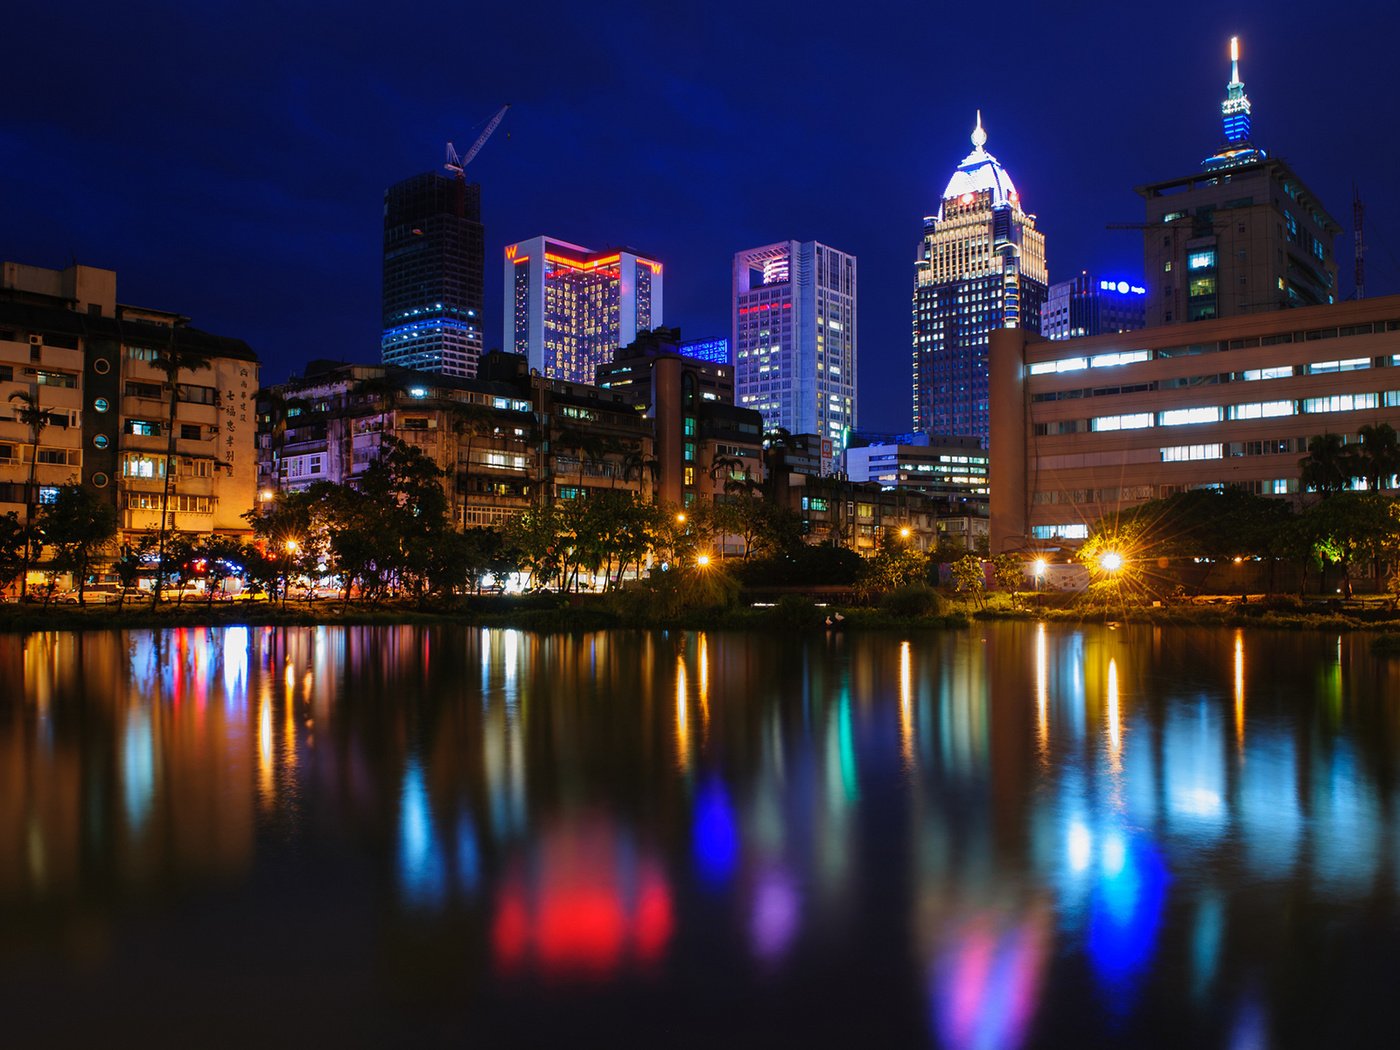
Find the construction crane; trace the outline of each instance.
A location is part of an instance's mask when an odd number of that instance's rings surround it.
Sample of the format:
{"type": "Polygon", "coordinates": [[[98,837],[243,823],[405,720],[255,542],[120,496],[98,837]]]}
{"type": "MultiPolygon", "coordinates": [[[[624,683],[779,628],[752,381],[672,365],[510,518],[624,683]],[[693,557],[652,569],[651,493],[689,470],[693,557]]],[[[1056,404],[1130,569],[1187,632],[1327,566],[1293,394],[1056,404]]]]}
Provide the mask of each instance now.
{"type": "Polygon", "coordinates": [[[459,156],[452,142],[447,142],[445,169],[454,173],[458,181],[465,181],[465,168],[475,157],[502,121],[510,106],[506,104],[494,115],[471,147],[463,156],[459,156]]]}

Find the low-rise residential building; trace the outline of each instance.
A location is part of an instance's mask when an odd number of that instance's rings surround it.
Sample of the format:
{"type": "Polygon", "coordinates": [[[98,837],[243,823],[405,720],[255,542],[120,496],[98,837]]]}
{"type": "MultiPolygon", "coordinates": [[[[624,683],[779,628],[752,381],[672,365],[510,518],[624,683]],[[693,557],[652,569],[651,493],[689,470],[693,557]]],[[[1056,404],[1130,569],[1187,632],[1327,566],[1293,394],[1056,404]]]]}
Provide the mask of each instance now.
{"type": "Polygon", "coordinates": [[[419,448],[444,472],[444,485],[457,526],[501,526],[537,502],[576,498],[594,488],[649,493],[651,477],[642,467],[652,454],[647,423],[627,401],[596,388],[531,375],[524,357],[492,351],[482,357],[475,380],[392,367],[315,362],[303,376],[261,392],[259,448],[261,500],[271,500],[277,492],[305,489],[316,481],[353,482],[394,438],[419,448]]]}
{"type": "Polygon", "coordinates": [[[249,528],[242,515],[252,506],[255,492],[254,399],[258,386],[258,359],[245,342],[200,331],[178,313],[133,307],[117,302],[115,271],[78,265],[60,271],[6,261],[0,274],[0,514],[14,512],[22,519],[52,498],[59,485],[80,481],[117,508],[120,543],[133,543],[159,528],[163,502],[171,532],[193,535],[247,535],[249,528]],[[174,470],[166,486],[167,463],[174,470]],[[26,417],[25,408],[40,410],[26,417]]]}
{"type": "Polygon", "coordinates": [[[1020,329],[994,333],[991,355],[992,424],[991,473],[992,552],[1016,550],[1052,539],[1083,539],[1094,522],[1116,511],[1192,488],[1237,487],[1262,495],[1296,498],[1310,438],[1329,432],[1354,442],[1361,426],[1400,422],[1400,295],[1331,305],[1237,316],[1071,341],[1043,341],[1020,329]]]}

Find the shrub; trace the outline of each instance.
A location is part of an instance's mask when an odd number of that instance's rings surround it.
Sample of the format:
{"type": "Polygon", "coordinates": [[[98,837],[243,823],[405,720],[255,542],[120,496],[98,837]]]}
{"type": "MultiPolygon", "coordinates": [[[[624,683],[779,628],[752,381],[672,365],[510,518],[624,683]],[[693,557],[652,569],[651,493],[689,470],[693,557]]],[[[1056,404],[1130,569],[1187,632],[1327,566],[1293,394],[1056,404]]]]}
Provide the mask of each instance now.
{"type": "Polygon", "coordinates": [[[909,618],[935,616],[942,613],[942,599],[934,589],[926,584],[915,583],[901,586],[890,591],[881,597],[880,607],[891,615],[909,618]]]}
{"type": "Polygon", "coordinates": [[[772,611],[772,616],[775,623],[784,627],[796,629],[815,627],[822,621],[823,615],[811,600],[795,595],[782,596],[772,611]]]}

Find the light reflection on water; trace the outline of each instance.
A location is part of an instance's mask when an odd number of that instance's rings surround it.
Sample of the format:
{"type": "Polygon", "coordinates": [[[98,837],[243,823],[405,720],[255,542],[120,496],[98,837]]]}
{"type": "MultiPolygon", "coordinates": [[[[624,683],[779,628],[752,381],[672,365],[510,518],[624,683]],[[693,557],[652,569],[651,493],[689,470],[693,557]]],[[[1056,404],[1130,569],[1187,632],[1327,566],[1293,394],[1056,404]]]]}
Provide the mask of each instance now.
{"type": "Polygon", "coordinates": [[[787,1030],[833,1036],[832,1003],[880,1005],[867,1022],[891,1041],[993,1049],[1069,1040],[1255,1045],[1285,1033],[1360,1031],[1354,985],[1385,974],[1369,963],[1399,952],[1395,775],[1400,725],[1388,705],[1396,670],[1368,655],[1364,638],[1002,624],[957,633],[773,638],[704,633],[534,635],[512,630],[234,628],[0,638],[0,679],[24,686],[0,700],[0,920],[0,975],[36,983],[25,964],[35,952],[65,960],[41,988],[116,995],[141,935],[130,902],[159,917],[170,893],[245,910],[239,936],[270,935],[287,886],[365,886],[360,911],[335,912],[315,894],[297,904],[364,933],[359,960],[381,988],[355,1005],[365,1016],[401,1022],[404,995],[439,1009],[470,1003],[470,1026],[505,1025],[505,1003],[555,1002],[538,1024],[567,1026],[570,988],[644,987],[655,1016],[686,1016],[695,1031],[725,1030],[718,1015],[685,1004],[697,976],[722,1001],[778,981],[789,992],[769,1005],[787,1030]],[[398,978],[400,938],[412,936],[414,964],[458,974],[451,996],[398,978]],[[1341,966],[1297,949],[1324,935],[1351,943],[1356,962],[1341,966]],[[1326,1004],[1345,986],[1350,1016],[1326,1004]]]}

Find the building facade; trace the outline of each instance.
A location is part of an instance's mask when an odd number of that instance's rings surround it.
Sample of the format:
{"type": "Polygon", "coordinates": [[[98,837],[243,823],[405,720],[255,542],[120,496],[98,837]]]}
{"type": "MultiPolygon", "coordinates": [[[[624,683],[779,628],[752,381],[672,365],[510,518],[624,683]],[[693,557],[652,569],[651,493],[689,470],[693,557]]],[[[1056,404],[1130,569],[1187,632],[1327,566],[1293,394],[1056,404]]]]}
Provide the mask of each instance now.
{"type": "Polygon", "coordinates": [[[734,369],[684,354],[679,329],[660,328],[640,335],[632,344],[618,351],[612,363],[597,369],[597,387],[632,404],[650,422],[655,458],[656,494],[661,501],[687,507],[759,487],[764,479],[762,415],[735,405],[734,369]]]}
{"type": "Polygon", "coordinates": [[[1045,338],[1055,340],[1133,331],[1144,328],[1147,292],[1144,286],[1123,280],[1102,279],[1085,271],[1069,280],[1050,285],[1042,316],[1040,334],[1045,338]]]}
{"type": "Polygon", "coordinates": [[[734,257],[732,323],[736,393],[739,406],[759,411],[767,429],[819,435],[822,440],[822,470],[832,471],[856,422],[857,368],[857,258],[817,242],[786,241],[738,252],[734,257]]]}
{"type": "Polygon", "coordinates": [[[979,115],[971,138],[974,150],[963,159],[944,190],[937,215],[927,217],[916,264],[913,300],[913,429],[949,435],[969,435],[987,441],[990,412],[987,376],[988,339],[991,332],[1004,327],[1038,332],[1047,286],[1045,238],[1035,227],[1035,216],[1025,212],[1011,179],[999,162],[984,149],[987,137],[979,115]]]}
{"type": "Polygon", "coordinates": [[[163,501],[169,530],[181,534],[246,536],[250,530],[242,515],[253,506],[256,477],[254,439],[258,360],[246,343],[195,330],[181,314],[131,307],[117,302],[114,271],[78,265],[59,271],[5,261],[0,279],[0,514],[14,512],[21,519],[51,500],[60,485],[80,482],[116,507],[119,543],[134,543],[160,526],[163,501]],[[23,423],[20,410],[27,404],[42,410],[38,426],[23,423]],[[160,363],[179,359],[189,364],[169,376],[160,363]],[[175,412],[171,418],[171,378],[175,385],[175,412]],[[166,491],[166,468],[174,470],[166,491]]]}
{"type": "Polygon", "coordinates": [[[1328,304],[1337,300],[1336,236],[1342,228],[1286,162],[1271,158],[1252,141],[1250,104],[1239,76],[1237,40],[1232,40],[1232,75],[1222,107],[1222,144],[1202,165],[1202,172],[1138,188],[1145,201],[1144,262],[1148,292],[1146,321],[1149,326],[1225,318],[1294,307],[1328,304]]]}
{"type": "Polygon", "coordinates": [[[1329,432],[1355,441],[1360,426],[1400,420],[1400,295],[1282,312],[1260,313],[1065,342],[1042,341],[1021,330],[996,333],[992,347],[992,391],[998,405],[1011,409],[995,416],[991,441],[992,552],[1019,549],[1052,539],[1082,540],[1094,522],[1121,509],[1193,488],[1238,487],[1263,496],[1296,497],[1310,438],[1329,432]]]}
{"type": "Polygon", "coordinates": [[[381,354],[384,364],[463,377],[473,376],[483,349],[484,231],[480,213],[480,185],[432,172],[411,177],[387,189],[384,199],[383,275],[381,354]]]}
{"type": "Polygon", "coordinates": [[[617,349],[634,341],[639,333],[663,325],[663,263],[626,249],[599,252],[544,236],[506,246],[504,259],[503,350],[527,357],[530,367],[548,378],[592,385],[598,367],[609,363],[617,349]]]}
{"type": "Polygon", "coordinates": [[[650,473],[637,467],[653,457],[649,424],[628,402],[608,392],[533,375],[519,356],[492,351],[483,357],[474,380],[388,367],[314,363],[305,374],[261,393],[258,442],[260,501],[269,502],[278,492],[302,490],[319,481],[352,485],[394,439],[417,447],[443,471],[443,487],[457,527],[501,527],[533,505],[586,497],[591,490],[630,491],[649,499],[653,486],[650,473]]]}

